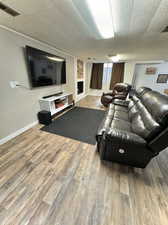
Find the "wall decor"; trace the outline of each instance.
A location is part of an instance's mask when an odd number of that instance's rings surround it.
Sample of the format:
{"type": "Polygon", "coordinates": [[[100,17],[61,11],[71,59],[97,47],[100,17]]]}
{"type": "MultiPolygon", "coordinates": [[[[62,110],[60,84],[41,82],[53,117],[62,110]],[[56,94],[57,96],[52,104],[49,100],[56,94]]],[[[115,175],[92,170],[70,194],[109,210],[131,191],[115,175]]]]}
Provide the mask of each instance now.
{"type": "Polygon", "coordinates": [[[84,77],[84,64],[82,60],[78,59],[77,62],[77,78],[79,79],[83,79],[84,77]]]}
{"type": "Polygon", "coordinates": [[[157,68],[158,67],[147,67],[146,70],[146,74],[151,75],[152,75],[156,74],[157,68]]]}
{"type": "Polygon", "coordinates": [[[164,92],[167,96],[168,94],[168,89],[165,89],[164,92]]]}
{"type": "Polygon", "coordinates": [[[157,79],[157,83],[167,83],[168,81],[168,74],[159,74],[157,79]]]}

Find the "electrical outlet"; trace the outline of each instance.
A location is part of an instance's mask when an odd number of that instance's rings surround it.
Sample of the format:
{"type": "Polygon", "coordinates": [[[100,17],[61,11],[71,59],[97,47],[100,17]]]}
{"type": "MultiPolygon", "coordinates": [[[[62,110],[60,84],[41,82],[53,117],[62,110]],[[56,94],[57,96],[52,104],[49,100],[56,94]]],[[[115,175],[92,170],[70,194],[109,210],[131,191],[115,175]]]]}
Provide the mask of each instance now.
{"type": "Polygon", "coordinates": [[[17,81],[10,81],[9,84],[10,82],[10,87],[13,88],[18,88],[17,84],[18,86],[19,84],[19,82],[17,81]]]}

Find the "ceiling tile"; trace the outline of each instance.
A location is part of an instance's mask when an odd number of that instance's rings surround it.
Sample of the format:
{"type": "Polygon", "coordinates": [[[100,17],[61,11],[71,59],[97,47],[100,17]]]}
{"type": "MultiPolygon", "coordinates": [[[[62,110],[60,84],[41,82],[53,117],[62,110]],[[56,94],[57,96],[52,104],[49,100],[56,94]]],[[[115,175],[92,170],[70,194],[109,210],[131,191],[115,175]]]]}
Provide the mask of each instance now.
{"type": "Polygon", "coordinates": [[[133,10],[132,15],[130,27],[130,32],[133,34],[138,34],[146,31],[150,23],[158,8],[161,1],[162,0],[148,0],[144,1],[140,0],[134,0],[133,10]]]}
{"type": "Polygon", "coordinates": [[[148,28],[148,32],[161,32],[167,25],[168,27],[168,1],[166,0],[162,0],[154,16],[154,17],[151,18],[151,22],[148,28]]]}

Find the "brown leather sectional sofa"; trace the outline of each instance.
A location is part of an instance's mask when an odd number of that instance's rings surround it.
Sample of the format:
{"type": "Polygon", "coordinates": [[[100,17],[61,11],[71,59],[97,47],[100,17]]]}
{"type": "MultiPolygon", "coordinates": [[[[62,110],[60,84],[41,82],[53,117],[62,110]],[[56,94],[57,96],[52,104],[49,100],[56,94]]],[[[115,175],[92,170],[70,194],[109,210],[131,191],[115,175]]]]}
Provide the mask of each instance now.
{"type": "Polygon", "coordinates": [[[100,159],[105,160],[112,161],[137,167],[144,168],[149,163],[152,158],[156,156],[168,146],[168,97],[150,89],[146,87],[142,87],[137,90],[132,90],[129,100],[121,100],[114,98],[108,107],[105,117],[100,126],[97,133],[96,137],[97,143],[97,147],[100,154],[100,159]]]}

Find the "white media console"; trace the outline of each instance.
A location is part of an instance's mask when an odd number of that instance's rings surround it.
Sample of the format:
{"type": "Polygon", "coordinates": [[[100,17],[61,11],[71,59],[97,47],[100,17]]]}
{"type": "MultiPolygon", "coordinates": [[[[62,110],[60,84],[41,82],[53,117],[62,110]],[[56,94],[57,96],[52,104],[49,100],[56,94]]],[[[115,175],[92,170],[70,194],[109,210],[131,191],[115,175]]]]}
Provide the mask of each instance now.
{"type": "Polygon", "coordinates": [[[53,115],[61,111],[70,106],[73,106],[74,104],[73,98],[73,94],[71,93],[67,94],[69,93],[63,93],[63,94],[50,97],[45,98],[41,98],[39,101],[40,107],[41,110],[45,110],[51,112],[51,115],[53,115]]]}

